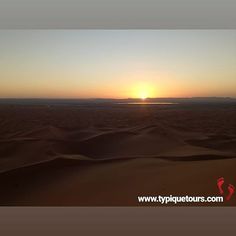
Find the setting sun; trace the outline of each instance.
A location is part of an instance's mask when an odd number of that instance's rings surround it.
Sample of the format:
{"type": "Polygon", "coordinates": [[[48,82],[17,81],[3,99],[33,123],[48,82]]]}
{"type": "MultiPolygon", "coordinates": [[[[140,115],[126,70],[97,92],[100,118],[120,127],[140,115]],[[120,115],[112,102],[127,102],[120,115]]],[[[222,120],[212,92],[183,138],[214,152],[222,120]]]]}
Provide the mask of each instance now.
{"type": "Polygon", "coordinates": [[[144,100],[149,97],[148,96],[147,92],[143,92],[140,94],[140,98],[143,100],[144,100]]]}
{"type": "Polygon", "coordinates": [[[143,100],[148,99],[146,98],[156,97],[156,94],[155,87],[150,85],[150,84],[145,83],[141,83],[134,86],[132,94],[133,94],[132,97],[135,98],[139,98],[143,100]]]}

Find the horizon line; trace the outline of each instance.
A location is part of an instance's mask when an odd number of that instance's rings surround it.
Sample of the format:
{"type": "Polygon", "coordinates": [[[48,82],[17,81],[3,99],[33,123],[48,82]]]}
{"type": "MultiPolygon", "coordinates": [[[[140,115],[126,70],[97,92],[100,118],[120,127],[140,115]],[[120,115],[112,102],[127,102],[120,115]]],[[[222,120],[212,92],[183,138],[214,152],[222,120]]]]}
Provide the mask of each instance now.
{"type": "MultiPolygon", "coordinates": [[[[136,97],[130,98],[132,97],[124,98],[108,98],[98,97],[92,98],[94,97],[89,98],[85,98],[73,97],[72,98],[64,97],[58,98],[60,97],[0,97],[0,100],[14,99],[19,99],[25,100],[29,99],[34,100],[32,99],[39,100],[78,100],[120,100],[137,99],[142,100],[142,98],[136,97]]],[[[229,96],[195,96],[191,97],[149,97],[145,98],[145,100],[152,99],[214,99],[236,99],[236,95],[235,97],[229,96]]]]}

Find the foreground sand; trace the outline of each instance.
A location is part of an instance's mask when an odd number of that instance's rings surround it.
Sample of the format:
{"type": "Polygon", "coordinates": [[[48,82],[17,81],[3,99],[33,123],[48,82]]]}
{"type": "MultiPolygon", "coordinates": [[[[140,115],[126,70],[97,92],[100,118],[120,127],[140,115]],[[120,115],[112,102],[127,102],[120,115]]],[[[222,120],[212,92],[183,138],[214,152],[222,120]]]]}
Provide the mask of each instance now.
{"type": "MultiPolygon", "coordinates": [[[[154,206],[159,205],[154,203],[142,204],[137,202],[137,195],[173,195],[212,196],[219,195],[216,182],[219,177],[225,177],[224,189],[227,194],[228,183],[236,185],[236,105],[112,105],[68,106],[0,105],[0,205],[47,205],[106,206],[145,205],[154,206]]],[[[201,204],[205,205],[236,206],[236,193],[230,200],[223,203],[201,204]]]]}

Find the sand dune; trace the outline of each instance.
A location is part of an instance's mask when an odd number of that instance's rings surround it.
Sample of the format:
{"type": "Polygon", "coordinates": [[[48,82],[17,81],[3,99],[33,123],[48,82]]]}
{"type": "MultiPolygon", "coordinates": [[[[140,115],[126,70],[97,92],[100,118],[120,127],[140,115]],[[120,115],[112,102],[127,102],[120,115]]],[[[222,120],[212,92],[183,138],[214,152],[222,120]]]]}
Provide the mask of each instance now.
{"type": "MultiPolygon", "coordinates": [[[[181,195],[206,196],[217,195],[216,180],[219,176],[223,176],[227,179],[232,179],[236,163],[236,159],[221,159],[215,160],[214,157],[203,157],[202,162],[199,156],[197,161],[193,158],[187,162],[175,159],[145,158],[133,158],[127,159],[94,161],[88,160],[78,160],[69,158],[59,158],[25,167],[19,168],[0,174],[0,182],[5,191],[1,194],[0,199],[3,205],[60,205],[58,206],[71,205],[103,206],[110,205],[137,205],[137,195],[155,195],[159,194],[166,195],[170,194],[175,195],[181,195]]],[[[236,201],[233,198],[231,202],[225,202],[224,205],[235,205],[236,201]]],[[[211,203],[212,206],[223,204],[211,203]]]]}
{"type": "MultiPolygon", "coordinates": [[[[236,155],[236,110],[234,106],[224,107],[210,107],[152,106],[133,107],[104,105],[99,107],[95,106],[84,107],[68,106],[20,106],[0,105],[0,180],[1,188],[0,205],[108,205],[138,205],[137,196],[154,194],[173,195],[219,195],[216,183],[217,178],[224,176],[232,184],[236,185],[235,179],[236,155]]],[[[217,205],[236,205],[235,199],[217,205]]]]}

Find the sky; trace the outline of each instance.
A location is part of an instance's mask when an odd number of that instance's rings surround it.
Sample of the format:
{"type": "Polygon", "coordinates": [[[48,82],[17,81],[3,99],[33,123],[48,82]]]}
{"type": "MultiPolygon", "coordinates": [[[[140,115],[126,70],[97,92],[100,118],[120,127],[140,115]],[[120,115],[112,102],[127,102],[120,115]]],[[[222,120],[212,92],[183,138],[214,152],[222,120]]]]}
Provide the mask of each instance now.
{"type": "Polygon", "coordinates": [[[158,97],[210,97],[214,96],[227,97],[236,97],[236,30],[0,30],[0,98],[135,98],[158,97]]]}

